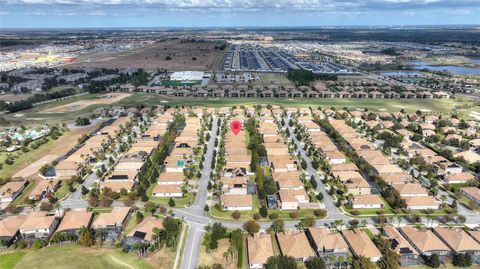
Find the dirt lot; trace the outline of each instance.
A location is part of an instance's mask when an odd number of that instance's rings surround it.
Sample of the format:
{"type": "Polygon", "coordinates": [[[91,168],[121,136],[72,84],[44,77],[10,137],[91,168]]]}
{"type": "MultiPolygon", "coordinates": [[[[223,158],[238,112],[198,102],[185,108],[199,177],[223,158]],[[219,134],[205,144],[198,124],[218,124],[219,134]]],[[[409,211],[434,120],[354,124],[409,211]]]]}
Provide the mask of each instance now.
{"type": "Polygon", "coordinates": [[[167,41],[147,46],[143,48],[121,53],[113,54],[93,55],[86,57],[75,63],[61,66],[68,68],[88,67],[107,68],[127,68],[131,67],[142,68],[148,70],[152,70],[165,69],[171,71],[181,71],[185,70],[202,71],[216,69],[220,66],[224,54],[226,50],[215,49],[215,43],[189,43],[177,41],[167,41]],[[166,60],[168,55],[172,60],[166,60]]]}
{"type": "Polygon", "coordinates": [[[58,113],[78,111],[83,109],[91,105],[102,104],[110,104],[115,103],[130,95],[125,93],[109,93],[94,99],[90,99],[84,100],[79,101],[63,105],[47,109],[41,112],[54,113],[58,113]]]}
{"type": "Polygon", "coordinates": [[[203,244],[202,246],[198,264],[201,265],[211,265],[215,263],[217,263],[221,264],[224,268],[229,269],[233,269],[237,268],[236,265],[236,258],[237,260],[236,256],[233,261],[229,257],[228,263],[223,255],[228,249],[230,245],[229,240],[227,239],[222,239],[218,241],[218,248],[210,253],[206,253],[206,248],[203,244]]]}

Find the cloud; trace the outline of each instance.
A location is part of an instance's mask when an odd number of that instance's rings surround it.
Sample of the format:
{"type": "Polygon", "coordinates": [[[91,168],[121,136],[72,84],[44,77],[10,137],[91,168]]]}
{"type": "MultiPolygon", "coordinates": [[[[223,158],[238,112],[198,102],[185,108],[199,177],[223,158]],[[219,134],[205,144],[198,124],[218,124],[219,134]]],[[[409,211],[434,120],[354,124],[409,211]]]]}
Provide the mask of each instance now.
{"type": "Polygon", "coordinates": [[[214,10],[237,11],[305,11],[317,12],[328,11],[357,10],[361,11],[376,10],[397,10],[420,9],[443,8],[459,8],[478,7],[478,0],[176,0],[75,0],[3,0],[6,5],[54,5],[77,6],[98,6],[137,7],[160,8],[166,10],[180,11],[191,10],[214,10]]]}

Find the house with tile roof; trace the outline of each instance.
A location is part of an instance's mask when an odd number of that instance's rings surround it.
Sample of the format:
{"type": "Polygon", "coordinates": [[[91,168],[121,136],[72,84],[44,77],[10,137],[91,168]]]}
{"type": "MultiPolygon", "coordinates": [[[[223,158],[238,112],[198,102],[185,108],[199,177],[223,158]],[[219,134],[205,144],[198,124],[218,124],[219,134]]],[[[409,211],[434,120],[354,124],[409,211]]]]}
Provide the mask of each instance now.
{"type": "Polygon", "coordinates": [[[258,269],[263,268],[269,258],[275,255],[274,253],[271,235],[269,234],[262,234],[258,233],[253,236],[249,236],[247,239],[247,251],[249,268],[254,269],[258,269]]]}
{"type": "Polygon", "coordinates": [[[348,245],[340,233],[336,231],[332,231],[327,228],[309,227],[306,232],[305,232],[309,240],[312,247],[318,256],[325,259],[329,256],[342,256],[347,257],[349,253],[349,249],[348,245]]]}
{"type": "Polygon", "coordinates": [[[304,262],[311,257],[314,257],[315,255],[304,232],[300,231],[286,231],[281,233],[277,233],[276,235],[280,250],[282,256],[292,256],[295,260],[304,262]]]}
{"type": "Polygon", "coordinates": [[[423,258],[422,260],[418,252],[408,241],[397,229],[392,226],[383,226],[382,233],[390,242],[392,248],[400,257],[400,264],[403,266],[412,266],[422,264],[423,258]]]}
{"type": "Polygon", "coordinates": [[[345,240],[349,246],[352,253],[356,257],[362,256],[369,259],[373,262],[377,262],[383,256],[378,249],[366,233],[358,229],[352,230],[344,230],[341,232],[345,240]]]}
{"type": "Polygon", "coordinates": [[[445,261],[445,258],[450,255],[451,251],[449,247],[444,243],[430,230],[425,228],[421,229],[416,228],[411,226],[405,226],[400,228],[401,234],[407,239],[410,244],[414,246],[417,251],[421,254],[426,256],[430,256],[434,253],[438,255],[441,261],[445,261]]]}

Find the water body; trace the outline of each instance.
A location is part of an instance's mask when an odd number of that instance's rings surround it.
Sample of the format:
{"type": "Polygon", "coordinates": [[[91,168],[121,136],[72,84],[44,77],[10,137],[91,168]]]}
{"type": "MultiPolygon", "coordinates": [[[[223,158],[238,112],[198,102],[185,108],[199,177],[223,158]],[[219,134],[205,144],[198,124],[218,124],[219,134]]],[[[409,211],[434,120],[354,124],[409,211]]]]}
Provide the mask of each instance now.
{"type": "MultiPolygon", "coordinates": [[[[446,71],[452,74],[459,75],[480,75],[480,68],[469,67],[459,66],[449,66],[451,65],[442,66],[432,65],[431,63],[420,61],[413,61],[415,62],[410,62],[408,63],[412,64],[415,69],[426,69],[434,71],[446,71]]],[[[471,60],[471,62],[476,64],[480,62],[480,60],[471,60]]]]}

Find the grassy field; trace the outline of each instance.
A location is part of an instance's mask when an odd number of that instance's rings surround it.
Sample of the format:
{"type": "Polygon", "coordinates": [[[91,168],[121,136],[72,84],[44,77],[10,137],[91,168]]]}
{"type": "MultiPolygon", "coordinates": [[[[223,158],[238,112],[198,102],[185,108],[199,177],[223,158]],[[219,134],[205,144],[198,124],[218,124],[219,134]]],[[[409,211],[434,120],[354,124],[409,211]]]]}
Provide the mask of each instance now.
{"type": "Polygon", "coordinates": [[[268,74],[264,73],[266,74],[260,74],[259,77],[263,84],[269,84],[273,82],[276,84],[285,85],[293,85],[293,83],[287,79],[287,77],[283,74],[268,74]]]}
{"type": "Polygon", "coordinates": [[[86,269],[109,268],[123,268],[130,269],[134,268],[143,269],[155,268],[146,262],[137,258],[134,254],[127,254],[123,253],[119,250],[111,250],[95,248],[81,248],[77,246],[51,246],[39,250],[27,252],[15,252],[6,254],[0,254],[0,268],[12,268],[18,269],[22,268],[41,269],[86,269]],[[3,267],[4,255],[6,255],[7,262],[6,265],[11,267],[3,267]]]}
{"type": "Polygon", "coordinates": [[[434,112],[450,112],[455,106],[464,104],[473,103],[470,99],[461,98],[455,99],[431,99],[429,100],[417,99],[404,100],[372,99],[307,99],[303,98],[299,99],[275,98],[196,98],[190,97],[178,98],[137,93],[124,99],[116,104],[134,105],[141,103],[145,105],[158,105],[167,104],[171,106],[222,106],[268,104],[274,105],[303,107],[307,106],[327,108],[333,107],[340,108],[347,107],[352,109],[359,108],[366,108],[373,111],[385,110],[392,112],[397,112],[403,109],[408,112],[414,112],[420,109],[425,109],[434,112]]]}
{"type": "Polygon", "coordinates": [[[10,252],[8,253],[0,254],[0,268],[3,269],[10,269],[14,268],[17,263],[23,258],[26,253],[24,252],[10,252]]]}
{"type": "Polygon", "coordinates": [[[136,93],[116,103],[107,105],[91,105],[85,108],[75,112],[55,113],[47,113],[41,112],[46,109],[82,100],[95,98],[103,94],[89,94],[55,102],[38,106],[32,109],[4,115],[13,125],[20,124],[30,125],[48,122],[53,123],[72,121],[78,117],[86,117],[95,109],[101,107],[147,105],[147,106],[158,105],[183,106],[222,106],[267,104],[274,105],[286,106],[307,107],[305,106],[328,108],[333,107],[340,108],[347,107],[352,109],[361,108],[366,108],[372,111],[386,110],[394,113],[403,109],[408,112],[414,112],[420,109],[425,109],[434,112],[449,112],[459,105],[472,104],[473,100],[464,98],[446,99],[431,99],[427,100],[419,99],[402,100],[374,99],[308,99],[302,98],[298,99],[278,98],[205,98],[184,97],[180,98],[142,93],[136,93]]]}
{"type": "Polygon", "coordinates": [[[0,172],[0,177],[11,177],[17,172],[26,167],[30,164],[41,158],[47,154],[55,145],[56,140],[49,139],[49,141],[38,148],[37,149],[33,149],[29,146],[30,151],[25,153],[20,150],[15,152],[9,153],[4,152],[0,153],[0,162],[4,164],[0,172]],[[9,165],[4,162],[8,154],[12,154],[14,156],[15,160],[13,164],[9,165]]]}

